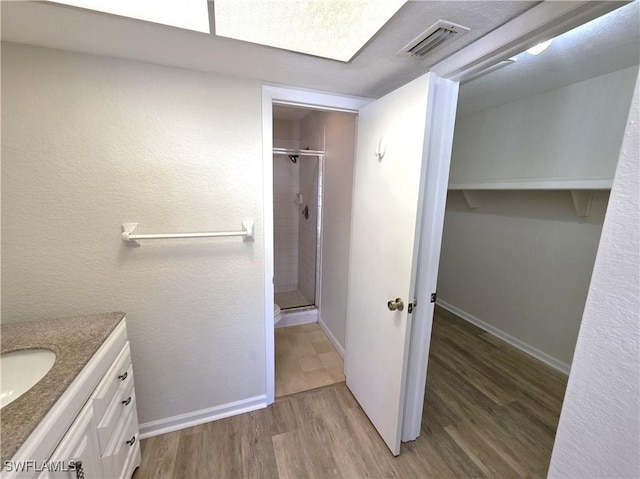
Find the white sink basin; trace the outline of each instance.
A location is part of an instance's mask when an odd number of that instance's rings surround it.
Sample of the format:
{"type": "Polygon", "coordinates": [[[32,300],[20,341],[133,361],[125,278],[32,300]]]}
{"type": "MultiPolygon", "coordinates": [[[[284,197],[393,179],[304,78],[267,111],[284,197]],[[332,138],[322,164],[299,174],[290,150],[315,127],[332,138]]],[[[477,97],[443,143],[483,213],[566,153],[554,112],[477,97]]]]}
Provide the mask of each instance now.
{"type": "Polygon", "coordinates": [[[16,399],[26,392],[45,376],[55,363],[56,356],[53,351],[46,349],[24,349],[0,355],[0,409],[16,399]]]}

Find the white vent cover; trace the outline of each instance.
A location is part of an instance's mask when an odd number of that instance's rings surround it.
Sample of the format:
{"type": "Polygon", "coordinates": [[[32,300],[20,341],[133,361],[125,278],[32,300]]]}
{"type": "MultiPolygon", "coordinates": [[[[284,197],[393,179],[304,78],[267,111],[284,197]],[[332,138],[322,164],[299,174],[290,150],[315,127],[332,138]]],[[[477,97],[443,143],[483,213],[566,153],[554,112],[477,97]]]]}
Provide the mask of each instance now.
{"type": "Polygon", "coordinates": [[[431,53],[435,50],[442,47],[466,33],[471,29],[451,22],[440,20],[400,50],[397,55],[401,56],[416,57],[423,57],[431,53]]]}

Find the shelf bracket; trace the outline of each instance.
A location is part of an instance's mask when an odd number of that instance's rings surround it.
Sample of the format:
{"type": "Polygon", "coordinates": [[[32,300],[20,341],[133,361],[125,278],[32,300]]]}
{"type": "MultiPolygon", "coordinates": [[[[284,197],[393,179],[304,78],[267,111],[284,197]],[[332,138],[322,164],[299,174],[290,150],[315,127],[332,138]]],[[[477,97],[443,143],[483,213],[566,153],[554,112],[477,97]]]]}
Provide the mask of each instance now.
{"type": "Polygon", "coordinates": [[[590,216],[590,211],[592,203],[593,197],[593,190],[570,190],[571,195],[574,207],[576,211],[577,216],[582,217],[586,217],[590,216]]]}
{"type": "Polygon", "coordinates": [[[480,206],[480,192],[476,190],[462,190],[462,193],[469,208],[474,210],[480,206]]]}

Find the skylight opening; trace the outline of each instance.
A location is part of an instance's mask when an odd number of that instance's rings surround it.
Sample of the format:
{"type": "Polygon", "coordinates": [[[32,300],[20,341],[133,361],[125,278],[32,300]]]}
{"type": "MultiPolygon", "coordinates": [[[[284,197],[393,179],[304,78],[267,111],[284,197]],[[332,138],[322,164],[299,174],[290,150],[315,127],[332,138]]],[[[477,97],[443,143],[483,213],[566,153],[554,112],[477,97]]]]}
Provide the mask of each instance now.
{"type": "Polygon", "coordinates": [[[407,0],[283,0],[275,1],[247,0],[215,0],[214,7],[215,34],[220,36],[326,58],[347,62],[351,60],[400,8],[407,0]]]}
{"type": "Polygon", "coordinates": [[[47,0],[53,3],[59,3],[87,9],[146,21],[204,33],[210,33],[209,17],[207,0],[83,0],[47,0]]]}

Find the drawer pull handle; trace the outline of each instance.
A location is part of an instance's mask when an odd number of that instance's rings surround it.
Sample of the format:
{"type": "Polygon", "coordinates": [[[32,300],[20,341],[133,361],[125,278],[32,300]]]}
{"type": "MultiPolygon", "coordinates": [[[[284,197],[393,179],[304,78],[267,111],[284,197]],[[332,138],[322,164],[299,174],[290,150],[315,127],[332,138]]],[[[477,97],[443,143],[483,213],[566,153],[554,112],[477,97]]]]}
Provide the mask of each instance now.
{"type": "Polygon", "coordinates": [[[82,461],[75,461],[74,464],[76,479],[84,479],[84,472],[82,464],[82,461]]]}
{"type": "Polygon", "coordinates": [[[129,397],[125,400],[122,401],[122,404],[126,406],[128,406],[130,404],[131,400],[131,396],[129,397]]]}
{"type": "Polygon", "coordinates": [[[119,379],[123,381],[127,378],[128,374],[128,372],[126,372],[123,374],[118,376],[118,380],[119,379]]]}
{"type": "Polygon", "coordinates": [[[133,446],[134,442],[135,444],[136,439],[135,434],[131,439],[126,441],[126,444],[130,446],[133,446]]]}

